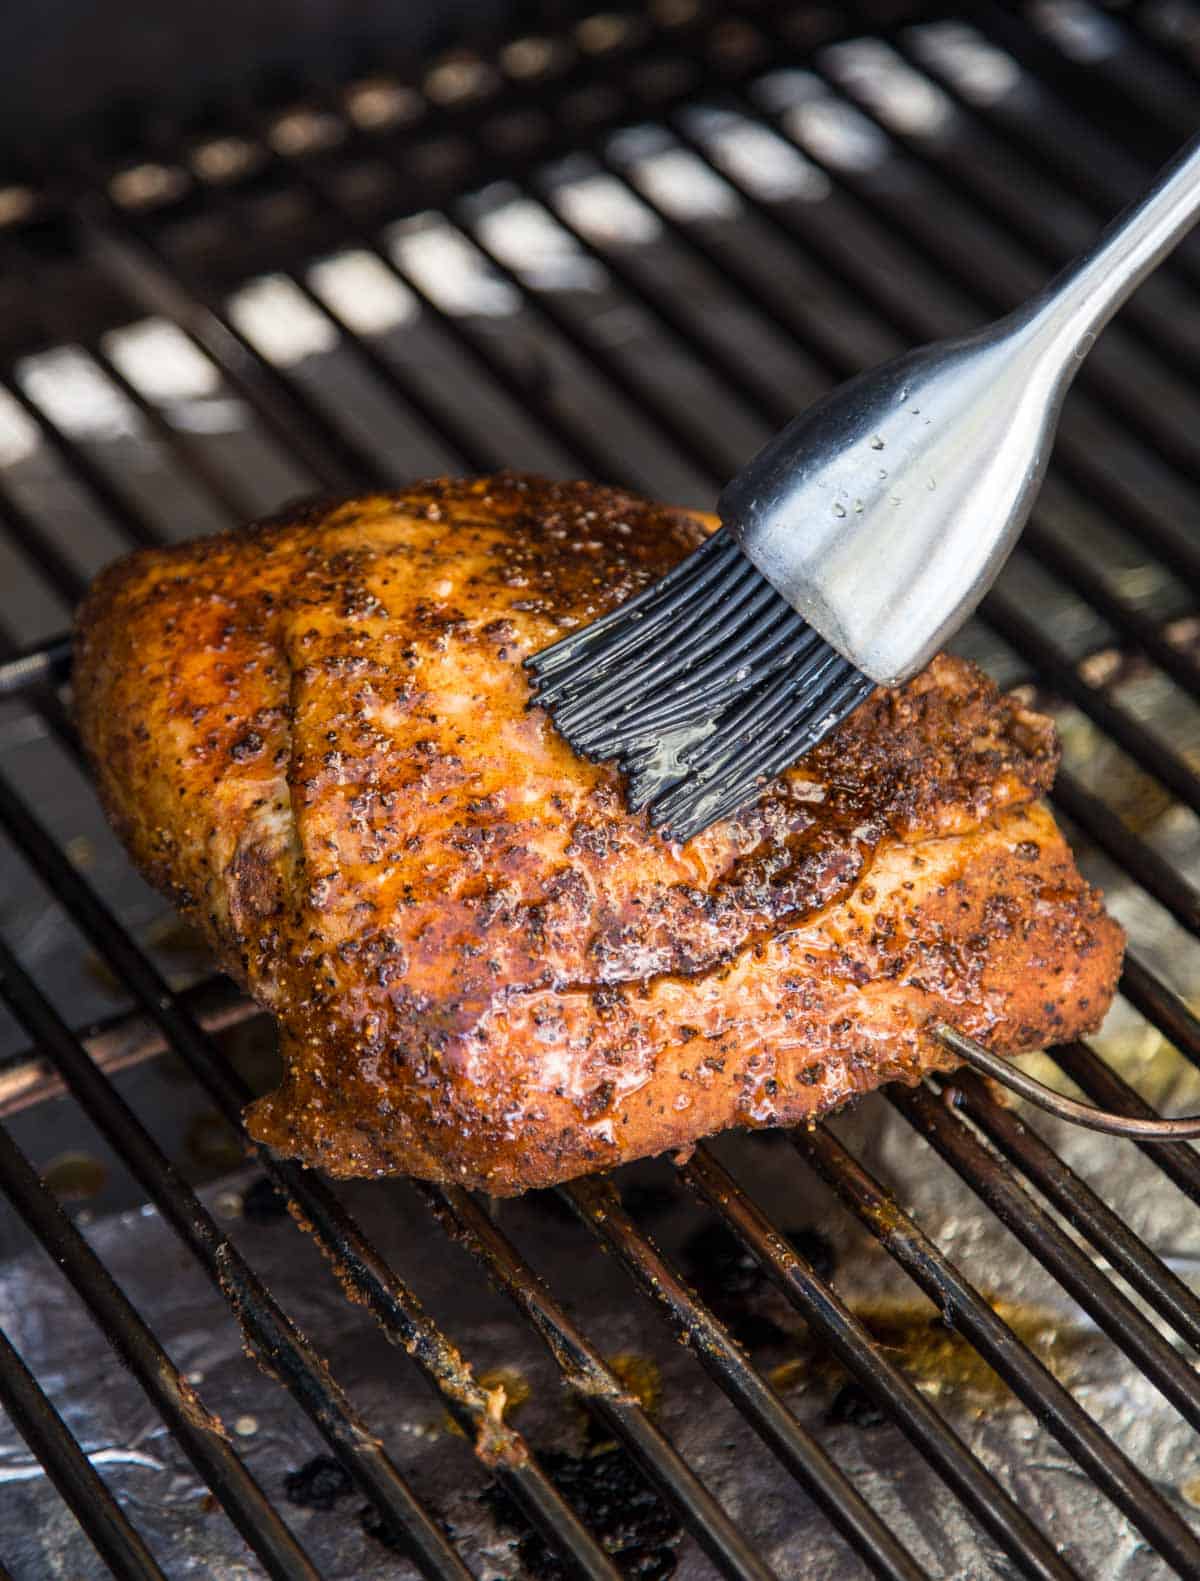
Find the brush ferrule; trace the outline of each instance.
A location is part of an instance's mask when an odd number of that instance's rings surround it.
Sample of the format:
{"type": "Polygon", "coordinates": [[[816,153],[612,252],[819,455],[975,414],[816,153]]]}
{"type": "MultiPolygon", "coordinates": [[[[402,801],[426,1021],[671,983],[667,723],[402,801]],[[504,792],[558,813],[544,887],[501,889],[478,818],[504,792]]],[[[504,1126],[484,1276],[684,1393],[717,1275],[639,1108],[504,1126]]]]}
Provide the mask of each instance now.
{"type": "Polygon", "coordinates": [[[872,680],[891,686],[915,674],[964,622],[997,576],[1027,516],[1045,467],[1062,396],[1069,380],[1035,313],[1024,312],[967,338],[916,350],[843,386],[789,425],[727,486],[718,504],[724,525],[762,575],[825,640],[872,680]]]}

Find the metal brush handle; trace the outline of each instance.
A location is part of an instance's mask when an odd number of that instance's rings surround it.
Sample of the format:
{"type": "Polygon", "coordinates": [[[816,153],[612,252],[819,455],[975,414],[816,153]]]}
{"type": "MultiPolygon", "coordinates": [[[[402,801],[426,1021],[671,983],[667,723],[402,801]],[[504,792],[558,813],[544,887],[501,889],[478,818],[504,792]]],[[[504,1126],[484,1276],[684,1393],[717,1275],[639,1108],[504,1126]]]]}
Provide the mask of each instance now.
{"type": "Polygon", "coordinates": [[[1016,1069],[1005,1059],[991,1052],[974,1039],[942,1023],[932,1029],[935,1036],[963,1061],[1057,1118],[1097,1131],[1143,1141],[1179,1141],[1200,1139],[1200,1116],[1148,1120],[1109,1112],[1064,1096],[1016,1069]]]}
{"type": "Polygon", "coordinates": [[[722,521],[761,574],[828,643],[874,682],[892,685],[917,673],[969,616],[999,573],[1029,515],[1042,482],[1065,393],[1103,325],[1200,217],[1200,137],[1167,166],[1148,193],[1109,226],[1095,245],[1036,297],[996,323],[963,337],[920,348],[848,382],[794,420],[727,485],[718,503],[722,521]]]}

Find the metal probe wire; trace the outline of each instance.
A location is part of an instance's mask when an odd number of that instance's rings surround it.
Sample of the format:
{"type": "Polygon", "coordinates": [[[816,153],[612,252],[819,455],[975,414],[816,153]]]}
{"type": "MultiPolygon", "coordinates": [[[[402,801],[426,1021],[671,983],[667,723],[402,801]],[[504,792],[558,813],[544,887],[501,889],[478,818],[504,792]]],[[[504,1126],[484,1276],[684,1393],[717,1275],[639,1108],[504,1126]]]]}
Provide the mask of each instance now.
{"type": "Polygon", "coordinates": [[[1062,1095],[1014,1067],[1004,1058],[991,1052],[978,1042],[944,1023],[938,1023],[932,1030],[937,1039],[968,1064],[1057,1118],[1100,1132],[1146,1141],[1179,1141],[1200,1139],[1200,1116],[1150,1120],[1112,1113],[1062,1095]]]}

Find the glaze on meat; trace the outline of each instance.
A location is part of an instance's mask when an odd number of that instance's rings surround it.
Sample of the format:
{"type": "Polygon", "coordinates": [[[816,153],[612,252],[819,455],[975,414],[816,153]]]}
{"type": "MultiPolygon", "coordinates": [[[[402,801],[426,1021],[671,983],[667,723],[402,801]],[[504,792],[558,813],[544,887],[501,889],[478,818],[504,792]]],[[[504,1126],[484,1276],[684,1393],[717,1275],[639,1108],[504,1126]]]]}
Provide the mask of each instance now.
{"type": "Polygon", "coordinates": [[[279,1090],[250,1107],[250,1131],[277,1150],[339,1175],[414,1174],[508,1194],[688,1143],[727,1126],[791,1124],[880,1084],[953,1063],[925,1030],[941,1016],[1005,1053],[1091,1031],[1106,1012],[1120,964],[1121,939],[1041,802],[1058,760],[1051,722],[1023,709],[966,662],[942,656],[906,687],[880,691],[745,812],[678,848],[624,810],[616,773],[578,758],[530,698],[521,660],[654,580],[699,542],[711,522],[596,486],[508,476],[441,482],[299,512],[233,534],[131,555],[101,575],[79,615],[75,677],[80,725],[108,811],[141,868],[205,932],[225,967],[278,1016],[287,1075],[279,1090]]]}

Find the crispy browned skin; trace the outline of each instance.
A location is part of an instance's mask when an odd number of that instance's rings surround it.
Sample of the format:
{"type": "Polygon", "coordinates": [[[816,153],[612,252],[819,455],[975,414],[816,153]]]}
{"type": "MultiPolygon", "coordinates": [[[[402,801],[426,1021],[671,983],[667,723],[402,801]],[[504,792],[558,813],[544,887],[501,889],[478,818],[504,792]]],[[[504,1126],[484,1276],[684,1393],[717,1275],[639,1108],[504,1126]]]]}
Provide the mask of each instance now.
{"type": "Polygon", "coordinates": [[[939,1016],[1007,1052],[1094,1029],[1112,997],[1122,941],[1038,798],[1049,787],[1058,756],[1051,723],[1005,698],[971,665],[942,656],[905,688],[879,692],[748,811],[677,848],[624,810],[615,773],[579,759],[530,700],[521,660],[569,627],[590,620],[662,573],[702,538],[703,520],[592,486],[505,476],[471,482],[430,482],[167,550],[141,550],[104,573],[81,610],[75,675],[80,725],[110,814],[144,872],[204,929],[226,967],[280,1017],[287,1074],[281,1089],[250,1108],[250,1131],[277,1149],[344,1176],[407,1172],[508,1194],[688,1142],[726,1126],[792,1123],[887,1081],[950,1062],[925,1030],[939,1016]]]}

